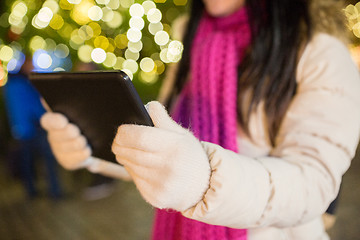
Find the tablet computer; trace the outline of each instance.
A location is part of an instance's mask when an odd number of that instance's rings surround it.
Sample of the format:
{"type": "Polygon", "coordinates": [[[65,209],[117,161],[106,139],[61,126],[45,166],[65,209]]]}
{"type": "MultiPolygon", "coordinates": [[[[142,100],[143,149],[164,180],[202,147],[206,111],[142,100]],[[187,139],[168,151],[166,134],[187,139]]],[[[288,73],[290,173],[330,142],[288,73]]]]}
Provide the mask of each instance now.
{"type": "Polygon", "coordinates": [[[153,126],[151,119],[146,110],[129,77],[123,71],[92,71],[88,72],[72,72],[30,73],[29,78],[31,83],[38,91],[52,111],[64,114],[70,121],[78,126],[83,134],[87,139],[93,151],[92,155],[105,160],[116,162],[115,156],[111,151],[112,142],[116,134],[117,128],[122,124],[135,124],[153,126]]]}

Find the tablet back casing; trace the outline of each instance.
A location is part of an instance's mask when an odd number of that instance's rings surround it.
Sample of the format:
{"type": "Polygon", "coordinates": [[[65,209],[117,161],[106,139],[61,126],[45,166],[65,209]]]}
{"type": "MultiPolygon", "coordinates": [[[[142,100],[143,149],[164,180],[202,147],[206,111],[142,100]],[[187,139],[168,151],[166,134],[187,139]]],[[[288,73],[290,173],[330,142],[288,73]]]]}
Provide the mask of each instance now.
{"type": "Polygon", "coordinates": [[[30,80],[49,106],[52,111],[64,114],[70,121],[77,125],[88,140],[93,152],[92,156],[115,162],[115,157],[111,150],[111,146],[118,127],[122,124],[135,124],[153,126],[151,119],[148,114],[129,77],[123,71],[96,71],[92,72],[81,72],[31,73],[30,80]]]}

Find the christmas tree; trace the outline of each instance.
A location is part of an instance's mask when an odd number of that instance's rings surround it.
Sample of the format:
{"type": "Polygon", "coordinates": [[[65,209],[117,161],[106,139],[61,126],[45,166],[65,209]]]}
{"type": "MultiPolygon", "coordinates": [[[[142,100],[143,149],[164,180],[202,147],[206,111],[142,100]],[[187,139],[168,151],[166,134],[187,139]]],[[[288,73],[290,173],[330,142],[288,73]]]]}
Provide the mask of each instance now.
{"type": "Polygon", "coordinates": [[[183,48],[182,42],[171,37],[173,21],[187,11],[187,0],[156,0],[152,1],[124,0],[47,0],[43,1],[21,0],[6,0],[1,2],[0,13],[0,59],[2,63],[0,70],[0,86],[6,84],[8,72],[15,73],[19,71],[26,58],[31,58],[35,71],[73,71],[79,63],[86,63],[101,69],[122,70],[130,76],[143,97],[147,99],[155,96],[162,77],[167,65],[180,60],[183,48]],[[144,85],[152,85],[145,89],[144,85]]]}

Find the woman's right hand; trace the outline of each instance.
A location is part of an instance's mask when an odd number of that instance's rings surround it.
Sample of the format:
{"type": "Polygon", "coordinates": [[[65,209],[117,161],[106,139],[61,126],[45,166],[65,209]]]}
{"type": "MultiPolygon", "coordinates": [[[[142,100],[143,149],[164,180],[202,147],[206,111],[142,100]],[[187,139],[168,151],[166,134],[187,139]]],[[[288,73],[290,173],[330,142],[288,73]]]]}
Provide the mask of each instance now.
{"type": "Polygon", "coordinates": [[[89,167],[93,160],[91,157],[91,150],[89,146],[85,137],[81,133],[79,129],[75,124],[69,123],[68,119],[63,115],[59,113],[47,112],[42,116],[40,121],[41,125],[48,133],[48,140],[50,144],[52,151],[60,165],[69,170],[74,170],[82,168],[89,167]]]}
{"type": "Polygon", "coordinates": [[[48,133],[48,140],[55,156],[60,165],[69,170],[74,170],[83,168],[87,168],[90,172],[104,175],[110,177],[128,181],[132,181],[131,177],[125,169],[121,165],[91,156],[91,150],[85,137],[81,133],[77,126],[69,122],[65,116],[59,113],[47,112],[42,117],[40,121],[41,125],[48,133]]]}

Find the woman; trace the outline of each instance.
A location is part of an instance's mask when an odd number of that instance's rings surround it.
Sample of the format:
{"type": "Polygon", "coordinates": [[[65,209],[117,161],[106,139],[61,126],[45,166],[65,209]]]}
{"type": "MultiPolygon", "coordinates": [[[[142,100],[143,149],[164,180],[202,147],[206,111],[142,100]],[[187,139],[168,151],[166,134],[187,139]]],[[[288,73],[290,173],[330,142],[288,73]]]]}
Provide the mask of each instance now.
{"type": "Polygon", "coordinates": [[[163,86],[171,86],[161,94],[171,106],[173,121],[159,102],[151,102],[146,107],[156,127],[121,125],[113,142],[113,151],[117,159],[125,168],[112,168],[110,164],[102,160],[91,158],[91,151],[75,126],[71,124],[61,115],[47,113],[42,120],[42,124],[49,132],[50,143],[60,163],[70,169],[86,167],[91,171],[133,180],[145,200],[162,211],[157,209],[153,234],[153,239],[308,239],[328,239],[320,217],[337,194],[342,176],[349,166],[358,142],[360,126],[360,86],[359,75],[344,44],[335,37],[337,18],[327,18],[324,24],[316,19],[323,15],[325,9],[332,9],[330,1],[278,0],[269,1],[219,0],[194,1],[184,41],[184,53],[174,84],[171,80],[163,86]],[[171,97],[167,98],[170,89],[171,97]]]}

